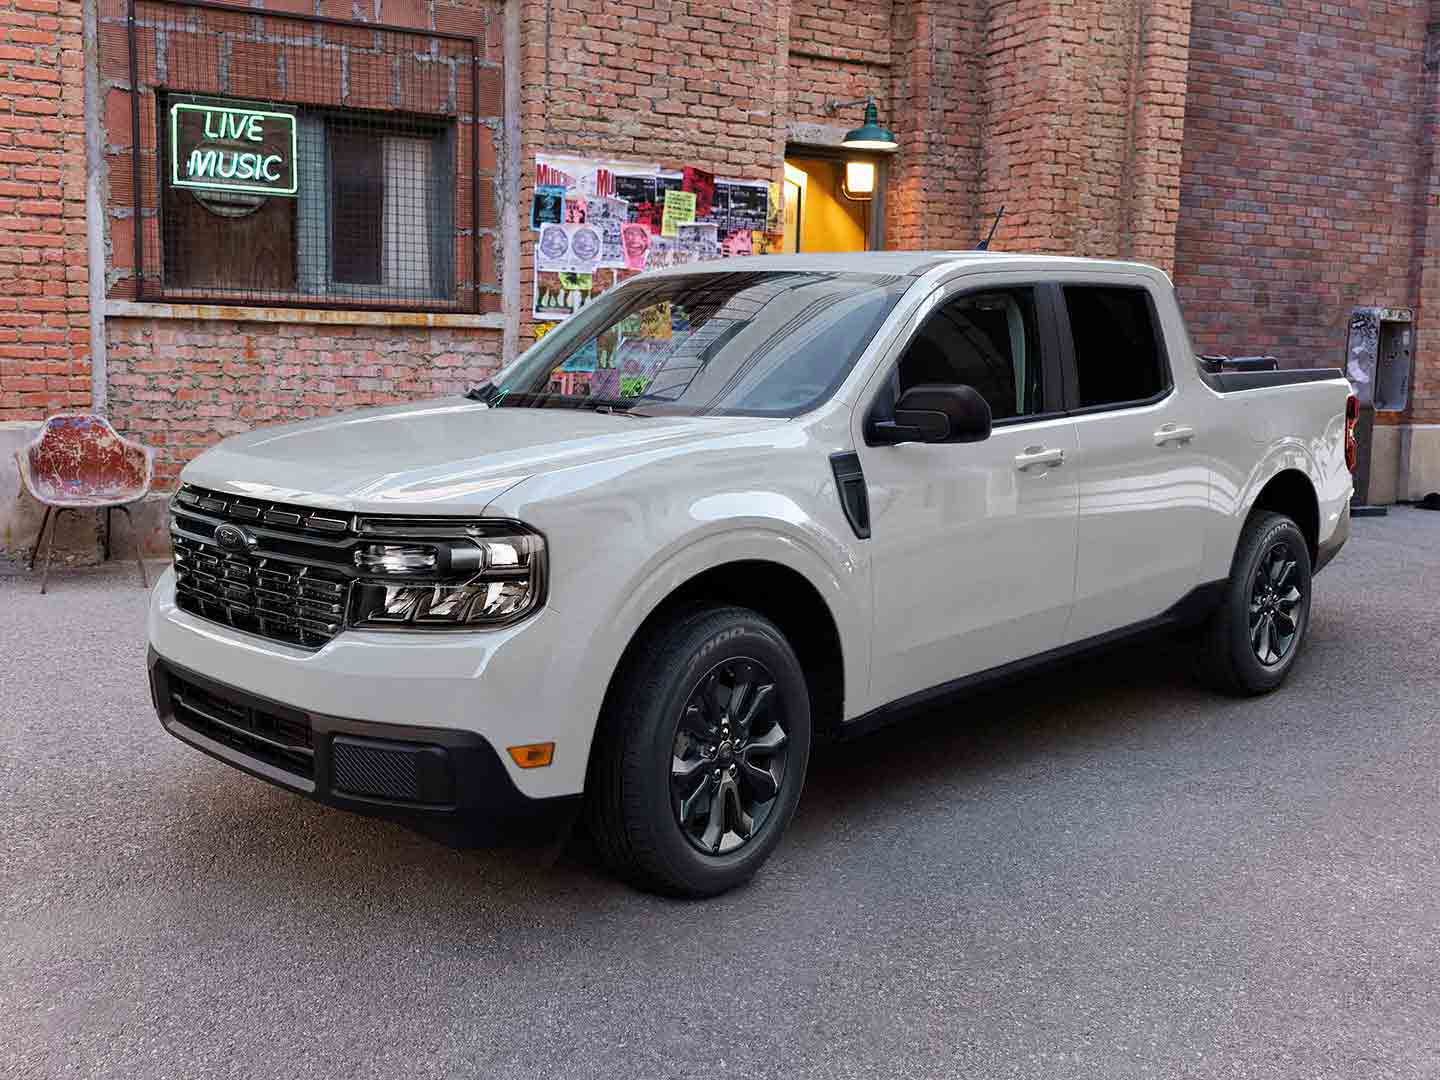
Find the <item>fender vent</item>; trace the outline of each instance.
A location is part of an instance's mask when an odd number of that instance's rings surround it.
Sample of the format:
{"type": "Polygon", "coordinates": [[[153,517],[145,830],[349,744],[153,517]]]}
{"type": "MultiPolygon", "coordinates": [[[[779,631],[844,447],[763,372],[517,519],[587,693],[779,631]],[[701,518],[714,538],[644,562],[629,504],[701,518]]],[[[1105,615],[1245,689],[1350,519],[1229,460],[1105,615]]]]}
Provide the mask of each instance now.
{"type": "Polygon", "coordinates": [[[830,460],[842,508],[849,523],[856,536],[861,539],[869,539],[871,532],[867,490],[858,454],[852,451],[832,454],[830,460]]]}

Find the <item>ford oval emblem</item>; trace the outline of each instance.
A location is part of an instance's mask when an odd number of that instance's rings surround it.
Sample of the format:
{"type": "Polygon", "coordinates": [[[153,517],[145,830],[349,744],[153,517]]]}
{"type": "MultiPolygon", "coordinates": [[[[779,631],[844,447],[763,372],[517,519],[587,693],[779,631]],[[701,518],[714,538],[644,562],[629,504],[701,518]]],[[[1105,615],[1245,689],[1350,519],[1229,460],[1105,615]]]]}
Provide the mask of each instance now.
{"type": "Polygon", "coordinates": [[[233,524],[226,523],[218,526],[214,535],[217,545],[228,552],[239,552],[247,550],[254,545],[255,541],[246,531],[233,524]]]}

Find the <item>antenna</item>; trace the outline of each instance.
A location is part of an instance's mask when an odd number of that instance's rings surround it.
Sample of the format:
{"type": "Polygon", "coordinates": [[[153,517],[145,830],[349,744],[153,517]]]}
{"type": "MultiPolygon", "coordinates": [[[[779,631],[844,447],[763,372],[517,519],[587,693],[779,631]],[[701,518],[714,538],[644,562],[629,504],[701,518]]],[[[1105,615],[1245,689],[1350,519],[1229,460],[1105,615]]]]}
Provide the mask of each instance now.
{"type": "Polygon", "coordinates": [[[1005,206],[1002,204],[997,212],[993,223],[986,238],[978,245],[976,250],[983,251],[987,251],[994,236],[1004,212],[1005,206]]]}

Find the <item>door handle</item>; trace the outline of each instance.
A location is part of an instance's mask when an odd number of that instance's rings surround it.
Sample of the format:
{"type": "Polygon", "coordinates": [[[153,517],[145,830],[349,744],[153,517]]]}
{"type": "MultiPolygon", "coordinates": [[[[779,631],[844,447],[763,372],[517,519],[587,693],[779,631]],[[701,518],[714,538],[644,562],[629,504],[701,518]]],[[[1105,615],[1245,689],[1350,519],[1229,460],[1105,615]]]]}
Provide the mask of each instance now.
{"type": "Polygon", "coordinates": [[[1064,458],[1064,449],[1050,449],[1040,446],[1031,446],[1015,456],[1014,460],[1017,470],[1024,472],[1035,466],[1059,466],[1063,464],[1064,458]]]}
{"type": "Polygon", "coordinates": [[[1163,446],[1171,442],[1182,444],[1188,443],[1195,435],[1194,428],[1169,423],[1164,425],[1154,433],[1154,441],[1157,446],[1163,446]]]}

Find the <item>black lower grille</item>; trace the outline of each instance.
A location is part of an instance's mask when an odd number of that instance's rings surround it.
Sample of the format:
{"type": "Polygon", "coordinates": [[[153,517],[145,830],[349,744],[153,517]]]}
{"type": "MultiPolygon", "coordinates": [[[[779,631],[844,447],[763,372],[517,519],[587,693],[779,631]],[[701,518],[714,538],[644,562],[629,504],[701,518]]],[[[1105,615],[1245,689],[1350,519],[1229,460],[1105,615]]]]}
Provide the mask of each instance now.
{"type": "Polygon", "coordinates": [[[312,730],[308,719],[301,713],[290,714],[253,707],[212,692],[172,672],[166,680],[172,713],[176,721],[218,742],[286,771],[307,779],[314,779],[314,754],[312,730]]]}
{"type": "Polygon", "coordinates": [[[402,801],[421,801],[421,787],[417,755],[412,751],[383,745],[376,742],[337,737],[332,744],[332,782],[336,789],[366,796],[402,801]]]}
{"type": "Polygon", "coordinates": [[[330,743],[331,786],[338,793],[394,802],[438,805],[450,803],[454,797],[452,769],[447,751],[438,745],[336,735],[330,743]]]}

